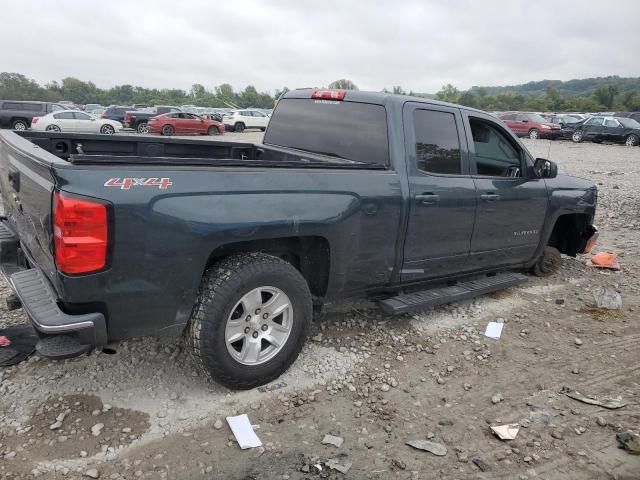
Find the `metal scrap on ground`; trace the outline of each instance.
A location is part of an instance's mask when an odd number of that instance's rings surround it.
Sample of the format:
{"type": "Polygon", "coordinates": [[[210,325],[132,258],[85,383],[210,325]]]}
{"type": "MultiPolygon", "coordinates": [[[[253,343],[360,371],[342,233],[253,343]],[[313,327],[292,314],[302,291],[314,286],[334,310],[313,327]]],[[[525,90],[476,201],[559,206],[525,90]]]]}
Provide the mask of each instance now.
{"type": "Polygon", "coordinates": [[[437,456],[443,456],[447,454],[447,449],[444,445],[426,440],[418,439],[406,441],[406,444],[414,448],[421,450],[427,451],[437,456]]]}
{"type": "Polygon", "coordinates": [[[622,402],[621,398],[605,398],[599,399],[591,397],[584,395],[569,387],[564,386],[561,390],[560,393],[583,403],[599,406],[609,409],[616,409],[624,407],[626,404],[622,402]]]}

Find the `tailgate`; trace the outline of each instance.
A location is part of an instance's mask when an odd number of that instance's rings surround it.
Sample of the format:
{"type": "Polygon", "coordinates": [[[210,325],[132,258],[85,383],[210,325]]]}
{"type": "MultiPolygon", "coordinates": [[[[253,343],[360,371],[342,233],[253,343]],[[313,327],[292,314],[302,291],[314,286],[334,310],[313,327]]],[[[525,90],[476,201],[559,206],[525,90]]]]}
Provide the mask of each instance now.
{"type": "Polygon", "coordinates": [[[52,171],[52,163],[64,162],[48,152],[16,134],[10,131],[0,131],[0,187],[3,211],[9,226],[19,237],[21,247],[27,257],[44,271],[49,278],[54,279],[55,267],[53,256],[51,218],[52,193],[55,181],[52,171]]]}

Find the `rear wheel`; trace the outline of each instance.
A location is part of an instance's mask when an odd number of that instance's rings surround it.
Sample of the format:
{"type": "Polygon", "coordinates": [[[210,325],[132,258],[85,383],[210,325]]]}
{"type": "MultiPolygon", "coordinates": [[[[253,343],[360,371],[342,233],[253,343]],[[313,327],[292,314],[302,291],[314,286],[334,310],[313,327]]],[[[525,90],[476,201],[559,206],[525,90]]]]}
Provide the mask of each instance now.
{"type": "Polygon", "coordinates": [[[115,133],[115,129],[112,125],[106,124],[100,128],[100,133],[107,135],[111,135],[115,133]]]}
{"type": "Polygon", "coordinates": [[[27,130],[29,126],[27,121],[22,119],[17,119],[12,122],[12,126],[13,130],[19,131],[23,131],[27,130]]]}
{"type": "Polygon", "coordinates": [[[53,124],[46,127],[46,131],[57,132],[61,132],[61,128],[57,125],[56,125],[53,124]]]}
{"type": "Polygon", "coordinates": [[[583,135],[581,131],[575,131],[572,136],[572,141],[575,143],[581,143],[583,140],[583,135]]]}
{"type": "Polygon", "coordinates": [[[175,131],[173,126],[169,125],[165,125],[162,129],[162,134],[166,136],[170,136],[174,134],[175,131]]]}
{"type": "Polygon", "coordinates": [[[219,132],[218,128],[214,126],[210,126],[208,129],[208,135],[212,136],[219,135],[220,132],[219,132]]]}
{"type": "Polygon", "coordinates": [[[197,362],[203,370],[215,380],[229,388],[247,389],[267,383],[285,372],[297,357],[305,341],[312,318],[312,299],[305,279],[291,264],[277,257],[258,252],[230,256],[213,265],[205,272],[190,321],[185,331],[186,340],[197,362]]]}
{"type": "Polygon", "coordinates": [[[236,123],[234,126],[234,131],[240,133],[242,133],[245,129],[245,125],[242,123],[236,123]]]}
{"type": "Polygon", "coordinates": [[[145,134],[149,133],[149,129],[150,130],[147,122],[140,122],[137,127],[137,132],[140,134],[145,134]]]}
{"type": "Polygon", "coordinates": [[[631,134],[626,137],[625,141],[625,145],[628,146],[637,146],[639,143],[639,137],[634,134],[631,134]]]}
{"type": "Polygon", "coordinates": [[[542,277],[551,275],[559,269],[561,262],[561,254],[557,248],[549,246],[545,246],[542,253],[537,260],[532,269],[534,275],[542,277]]]}
{"type": "Polygon", "coordinates": [[[529,138],[533,140],[537,140],[539,137],[539,131],[536,129],[531,129],[528,133],[529,138]]]}

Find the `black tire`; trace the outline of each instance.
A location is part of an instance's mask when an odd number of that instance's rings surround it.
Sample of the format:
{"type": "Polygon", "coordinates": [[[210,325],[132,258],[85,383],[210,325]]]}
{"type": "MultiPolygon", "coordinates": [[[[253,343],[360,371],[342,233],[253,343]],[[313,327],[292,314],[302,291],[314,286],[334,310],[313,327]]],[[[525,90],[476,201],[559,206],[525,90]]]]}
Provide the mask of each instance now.
{"type": "Polygon", "coordinates": [[[57,132],[61,132],[61,128],[57,125],[53,124],[52,125],[48,125],[46,128],[46,131],[57,132]]]}
{"type": "Polygon", "coordinates": [[[169,136],[173,135],[175,131],[173,126],[169,125],[166,125],[162,127],[162,135],[169,136]]]}
{"type": "Polygon", "coordinates": [[[545,246],[542,253],[537,260],[532,269],[533,274],[540,277],[545,277],[554,273],[559,269],[561,262],[561,254],[557,248],[549,246],[545,246]]]}
{"type": "Polygon", "coordinates": [[[640,138],[637,135],[633,134],[629,134],[625,139],[625,145],[628,146],[638,146],[640,142],[640,138]]]}
{"type": "Polygon", "coordinates": [[[241,133],[245,130],[245,126],[244,124],[239,122],[234,125],[234,131],[240,133],[241,133]]]}
{"type": "Polygon", "coordinates": [[[219,135],[220,133],[217,127],[213,126],[210,126],[208,129],[208,135],[213,136],[219,135]]]}
{"type": "Polygon", "coordinates": [[[22,131],[26,130],[29,128],[29,124],[27,120],[21,119],[17,119],[12,122],[12,128],[13,130],[22,131]]]}
{"type": "Polygon", "coordinates": [[[137,125],[136,129],[139,134],[145,134],[149,133],[149,127],[147,122],[141,122],[137,125]]]}
{"type": "Polygon", "coordinates": [[[115,129],[112,125],[106,124],[100,128],[100,133],[106,135],[112,135],[115,133],[115,129]]]}
{"type": "Polygon", "coordinates": [[[533,128],[534,129],[529,130],[528,135],[529,138],[533,140],[536,140],[540,138],[540,133],[537,129],[533,128]]]}
{"type": "Polygon", "coordinates": [[[299,355],[307,336],[312,319],[312,299],[306,280],[291,264],[277,257],[262,253],[255,252],[230,256],[218,262],[207,269],[203,277],[191,318],[185,330],[186,342],[200,368],[216,381],[231,389],[249,389],[270,382],[286,371],[299,355]],[[225,338],[225,327],[232,310],[237,303],[247,292],[264,285],[272,286],[281,289],[289,298],[293,308],[293,323],[290,334],[279,352],[272,358],[264,363],[250,366],[242,364],[235,360],[228,351],[225,338]]]}

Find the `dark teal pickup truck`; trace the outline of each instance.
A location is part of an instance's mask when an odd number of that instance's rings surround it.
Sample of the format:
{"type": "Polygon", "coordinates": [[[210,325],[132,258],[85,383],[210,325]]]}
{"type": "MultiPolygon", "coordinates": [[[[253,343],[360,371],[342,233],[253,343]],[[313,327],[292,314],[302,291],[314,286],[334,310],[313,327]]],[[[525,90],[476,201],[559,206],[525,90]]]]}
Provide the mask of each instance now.
{"type": "Polygon", "coordinates": [[[5,214],[0,227],[0,265],[39,335],[38,352],[51,358],[66,358],[124,338],[163,333],[184,334],[198,362],[214,379],[232,388],[250,388],[276,378],[295,360],[305,340],[314,312],[339,299],[364,296],[375,299],[389,315],[418,310],[511,286],[526,279],[522,272],[548,274],[557,267],[561,253],[573,256],[591,249],[598,231],[592,226],[598,193],[592,182],[558,174],[555,162],[534,158],[502,122],[484,112],[420,98],[354,91],[305,89],[288,92],[278,103],[261,144],[186,139],[1,131],[0,136],[0,185],[5,214]]]}

